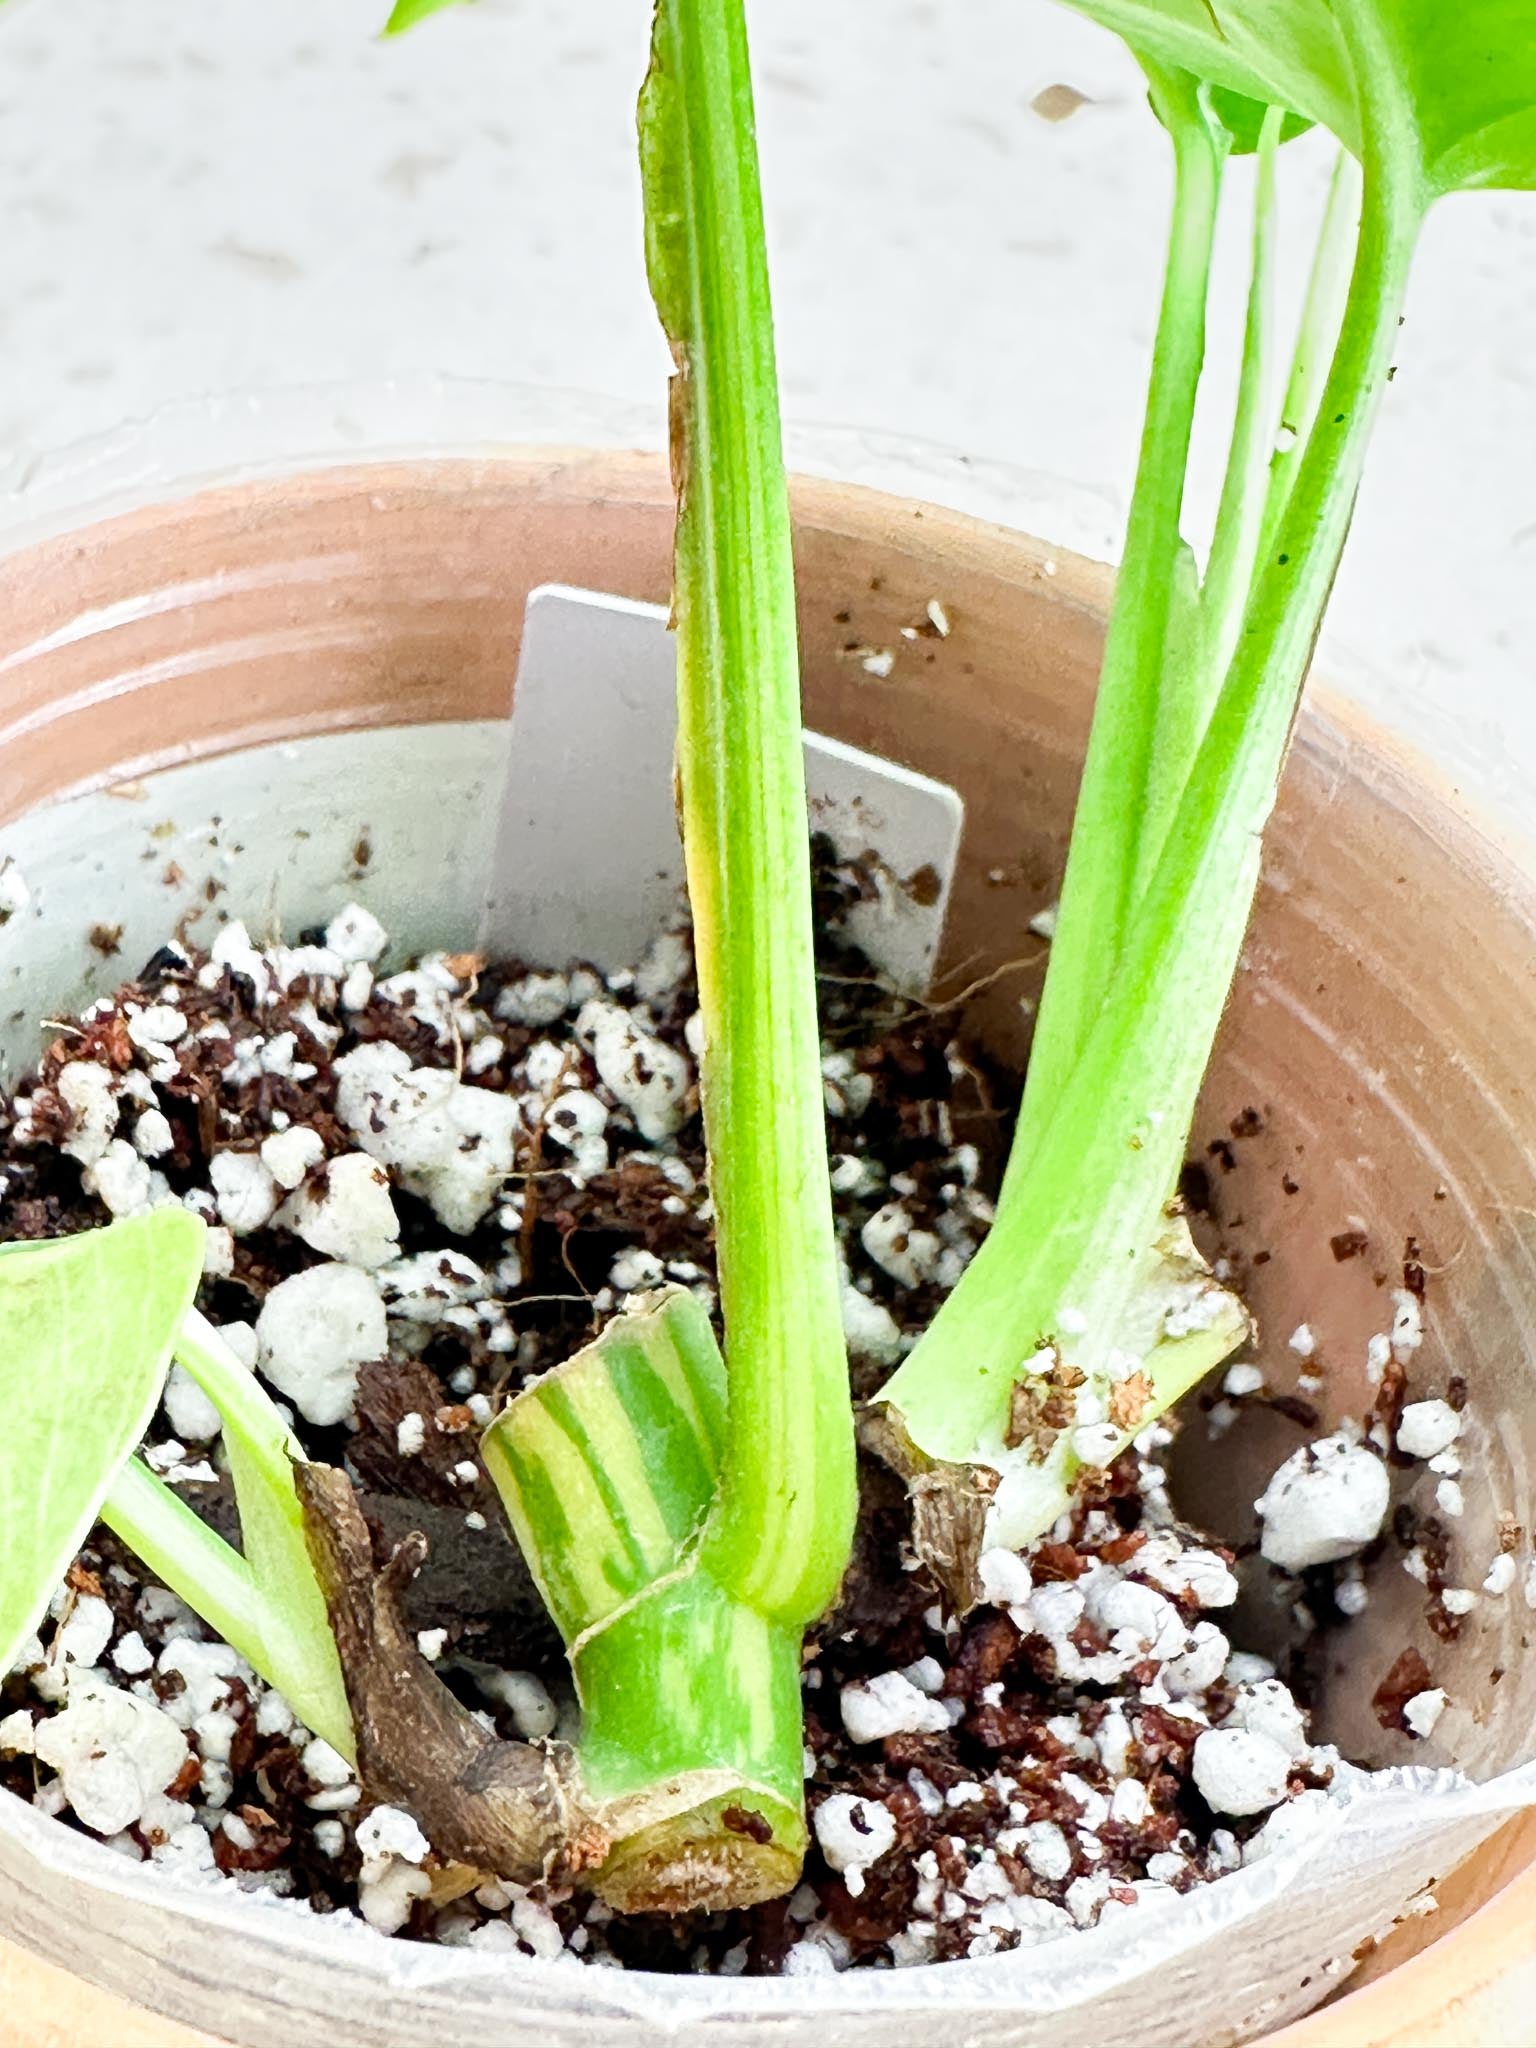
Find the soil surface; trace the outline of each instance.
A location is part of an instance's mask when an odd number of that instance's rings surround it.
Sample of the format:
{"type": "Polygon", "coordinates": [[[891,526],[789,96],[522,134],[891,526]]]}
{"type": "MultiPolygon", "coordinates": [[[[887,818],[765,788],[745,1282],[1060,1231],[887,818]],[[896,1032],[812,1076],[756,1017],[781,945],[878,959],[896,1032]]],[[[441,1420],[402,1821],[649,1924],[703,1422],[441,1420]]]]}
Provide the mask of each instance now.
{"type": "MultiPolygon", "coordinates": [[[[368,1804],[344,1763],[104,1530],[93,1536],[0,1699],[0,1785],[188,1879],[266,1889],[322,1912],[356,1910],[391,1935],[658,1969],[793,1973],[973,1956],[1043,1941],[1218,1877],[1304,1827],[1326,1804],[1334,1763],[1269,1665],[1233,1649],[1218,1619],[1238,1593],[1230,1554],[1177,1521],[1160,1460],[1171,1434],[1154,1424],[1028,1552],[986,1559],[989,1604],[956,1622],[910,1554],[902,1490],[880,1467],[866,1466],[858,1550],[838,1609],[809,1644],[804,1673],[812,1852],[795,1895],[748,1913],[675,1921],[616,1918],[587,1896],[491,1884],[456,1898],[411,1816],[368,1804]]],[[[64,1030],[0,1114],[0,1238],[48,1238],[175,1198],[211,1224],[202,1309],[287,1403],[311,1454],[345,1466],[359,1488],[380,1561],[412,1529],[430,1542],[408,1609],[423,1655],[504,1736],[574,1732],[563,1658],[476,1453],[480,1432],[511,1392],[586,1342],[628,1295],[671,1280],[714,1304],[714,1251],[694,1066],[696,992],[686,931],[667,936],[633,972],[608,976],[440,954],[383,974],[386,934],[351,905],[324,930],[265,947],[228,925],[209,955],[169,944],[131,981],[64,1030]],[[362,1292],[380,1341],[350,1361],[316,1338],[292,1282],[362,1292]]],[[[872,1392],[926,1323],[984,1236],[1016,1086],[965,1050],[956,1015],[894,999],[836,937],[859,875],[821,865],[826,1098],[855,1392],[872,1392]]],[[[234,1541],[239,1531],[214,1411],[178,1372],[144,1450],[190,1505],[234,1541]]],[[[1415,1732],[1438,1711],[1427,1666],[1383,1689],[1383,1713],[1415,1732]]]]}

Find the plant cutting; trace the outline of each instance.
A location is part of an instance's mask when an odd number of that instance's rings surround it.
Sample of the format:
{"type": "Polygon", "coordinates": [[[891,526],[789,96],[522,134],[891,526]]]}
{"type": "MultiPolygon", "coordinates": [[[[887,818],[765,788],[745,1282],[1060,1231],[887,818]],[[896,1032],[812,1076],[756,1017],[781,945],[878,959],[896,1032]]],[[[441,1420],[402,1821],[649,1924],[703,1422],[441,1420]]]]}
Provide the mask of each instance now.
{"type": "MultiPolygon", "coordinates": [[[[95,1263],[148,1256],[160,1274],[121,1414],[63,1470],[56,1529],[5,1607],[18,1643],[39,1621],[65,1560],[97,1512],[389,1800],[417,1815],[438,1853],[474,1872],[593,1881],[620,1910],[741,1905],[791,1889],[804,1852],[800,1639],[835,1598],[853,1540],[853,1429],[822,1103],[789,551],[744,41],[734,9],[662,6],[642,121],[652,282],[674,348],[681,799],[697,962],[704,1114],[718,1242],[724,1357],[693,1293],[654,1296],[517,1396],[490,1426],[484,1452],[539,1590],[567,1645],[584,1715],[576,1751],[492,1742],[424,1663],[397,1610],[420,1548],[405,1544],[381,1577],[348,1479],[303,1461],[247,1373],[185,1315],[202,1249],[180,1215],[150,1238],[157,1212],[66,1243],[85,1285],[95,1263]],[[171,1518],[174,1495],[126,1459],[173,1350],[220,1411],[240,1513],[243,1560],[171,1518]]],[[[917,1546],[961,1614],[1019,1591],[1004,1562],[1054,1526],[1165,1407],[1248,1337],[1247,1313],[1208,1273],[1169,1205],[1252,895],[1258,852],[1304,668],[1347,525],[1372,405],[1387,376],[1413,231],[1436,183],[1382,25],[1353,21],[1354,128],[1332,77],[1299,93],[1296,53],[1206,62],[1182,20],[1160,41],[1152,14],[1133,31],[1176,156],[1175,225],[1127,551],[1025,1102],[990,1235],[874,1405],[870,1434],[910,1484],[917,1546]],[[1211,221],[1224,155],[1250,143],[1259,157],[1254,283],[1231,459],[1216,544],[1201,580],[1178,530],[1203,335],[1211,221]],[[1364,158],[1353,274],[1340,311],[1336,283],[1356,212],[1351,174],[1341,172],[1287,390],[1282,450],[1267,402],[1266,258],[1285,105],[1329,122],[1364,158]]],[[[21,1309],[15,1357],[73,1355],[80,1375],[101,1375],[99,1337],[21,1309]]],[[[1476,162],[1441,123],[1434,160],[1464,182],[1512,175],[1508,133],[1476,162]]],[[[0,1283],[52,1271],[63,1249],[9,1252],[0,1283]]],[[[831,1822],[822,1846],[861,1870],[831,1822]]]]}

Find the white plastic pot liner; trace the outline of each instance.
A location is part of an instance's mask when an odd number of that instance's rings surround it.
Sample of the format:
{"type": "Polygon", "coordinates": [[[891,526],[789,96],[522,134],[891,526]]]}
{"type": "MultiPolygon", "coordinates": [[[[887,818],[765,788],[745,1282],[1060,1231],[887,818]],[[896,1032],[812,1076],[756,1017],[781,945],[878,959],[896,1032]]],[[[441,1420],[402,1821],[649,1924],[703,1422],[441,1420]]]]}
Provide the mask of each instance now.
{"type": "Polygon", "coordinates": [[[0,1924],[11,1937],[93,1980],[249,2048],[311,2048],[319,2029],[329,2048],[483,2048],[486,2041],[538,2039],[550,2048],[647,2040],[744,2048],[814,2040],[817,2048],[888,2048],[913,2041],[1015,2048],[1079,2048],[1083,2041],[1133,2040],[1141,2048],[1229,2048],[1302,2014],[1339,1986],[1361,1941],[1384,1933],[1425,1886],[1448,1872],[1503,1820],[1536,1801],[1536,1764],[1476,1786],[1456,1774],[1416,1768],[1339,1773],[1339,1794],[1310,1838],[1182,1898],[1124,1909],[1093,1929],[992,1959],[781,1980],[659,1976],[411,1943],[377,1934],[353,1915],[317,1916],[305,1905],[137,1864],[8,1796],[0,1796],[0,1924]]]}

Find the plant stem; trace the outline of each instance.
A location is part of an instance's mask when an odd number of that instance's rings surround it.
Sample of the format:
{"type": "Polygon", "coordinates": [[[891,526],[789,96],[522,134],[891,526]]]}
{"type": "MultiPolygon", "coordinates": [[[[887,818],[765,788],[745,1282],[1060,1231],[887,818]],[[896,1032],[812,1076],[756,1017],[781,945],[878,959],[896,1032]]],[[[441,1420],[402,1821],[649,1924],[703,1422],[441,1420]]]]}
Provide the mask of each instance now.
{"type": "Polygon", "coordinates": [[[1238,637],[1259,548],[1275,437],[1267,397],[1271,351],[1276,160],[1284,121],[1284,110],[1272,106],[1265,112],[1256,154],[1251,269],[1234,426],[1200,599],[1202,630],[1199,658],[1207,690],[1200,732],[1227,670],[1238,637]]]}
{"type": "Polygon", "coordinates": [[[1347,151],[1341,149],[1336,157],[1295,343],[1280,419],[1285,445],[1277,446],[1271,458],[1260,548],[1270,553],[1299,460],[1315,420],[1348,291],[1360,211],[1361,167],[1347,151]]]}
{"type": "Polygon", "coordinates": [[[688,1910],[727,1898],[744,1905],[792,1887],[803,1856],[800,1628],[771,1622],[720,1585],[699,1559],[696,1540],[712,1507],[726,1436],[726,1372],[705,1309],[684,1290],[673,1290],[609,1324],[596,1342],[525,1390],[487,1431],[483,1451],[533,1575],[565,1640],[583,1712],[580,1764],[585,1792],[599,1807],[617,1847],[596,1881],[604,1897],[623,1910],[688,1910]]]}
{"type": "MultiPolygon", "coordinates": [[[[185,1319],[176,1347],[177,1359],[219,1409],[239,1511],[244,1565],[255,1592],[260,1655],[241,1648],[259,1672],[280,1690],[301,1719],[347,1757],[354,1755],[352,1721],[330,1618],[305,1539],[304,1516],[292,1473],[305,1454],[253,1373],[238,1360],[213,1325],[193,1309],[185,1319]]],[[[187,1593],[188,1602],[205,1614],[200,1595],[187,1593]]]]}
{"type": "Polygon", "coordinates": [[[1418,185],[1395,164],[1367,163],[1358,249],[1340,332],[1313,432],[1302,455],[1273,547],[1260,564],[1234,658],[1189,777],[1178,819],[1119,957],[1113,1002],[1104,1005],[1032,1151],[1016,1200],[1002,1207],[988,1240],[918,1346],[885,1391],[922,1451],[957,1462],[1002,1453],[1011,1387],[1036,1341],[1056,1326],[1060,1307],[1088,1289],[1111,1342],[1138,1281],[1177,1167],[1243,936],[1258,874],[1260,837],[1272,804],[1307,664],[1344,542],[1377,400],[1384,388],[1423,206],[1418,185]]]}
{"type": "Polygon", "coordinates": [[[854,1451],[821,1088],[792,553],[746,35],[741,0],[659,0],[640,119],[649,273],[659,315],[673,348],[672,453],[679,499],[673,598],[678,637],[681,807],[703,1022],[702,1095],[717,1219],[722,1314],[730,1369],[730,1409],[721,1485],[702,1547],[711,1574],[763,1615],[803,1625],[832,1602],[849,1553],[855,1508],[854,1451]]]}
{"type": "Polygon", "coordinates": [[[1176,596],[1189,582],[1180,525],[1190,439],[1203,360],[1209,272],[1225,150],[1222,133],[1206,116],[1195,79],[1147,65],[1154,103],[1171,141],[1174,163],[1172,217],[1138,465],[1095,704],[1093,732],[1078,796],[1047,985],[1028,1062],[1025,1104],[999,1199],[1004,1210],[1024,1177],[1043,1113],[1054,1103],[1084,1044],[1115,967],[1135,905],[1149,808],[1161,825],[1182,786],[1182,768],[1166,796],[1157,795],[1159,730],[1166,753],[1171,728],[1186,740],[1199,706],[1182,709],[1180,663],[1168,657],[1176,596]],[[1151,677],[1163,677],[1166,687],[1149,693],[1151,677]]]}
{"type": "Polygon", "coordinates": [[[265,1650],[258,1617],[259,1604],[250,1568],[236,1550],[207,1525],[177,1493],[135,1456],[121,1468],[101,1508],[101,1517],[144,1564],[254,1667],[263,1665],[265,1650]]]}

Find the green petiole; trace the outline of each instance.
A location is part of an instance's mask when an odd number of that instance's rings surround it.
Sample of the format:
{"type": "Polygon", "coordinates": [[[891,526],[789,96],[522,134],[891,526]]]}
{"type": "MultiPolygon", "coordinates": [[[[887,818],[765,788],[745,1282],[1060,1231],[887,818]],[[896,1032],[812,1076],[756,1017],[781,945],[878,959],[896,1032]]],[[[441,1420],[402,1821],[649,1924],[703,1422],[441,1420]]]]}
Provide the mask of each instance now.
{"type": "Polygon", "coordinates": [[[304,1543],[292,1466],[303,1455],[265,1391],[192,1306],[202,1271],[204,1225],[180,1205],[172,1204],[69,1239],[0,1246],[0,1325],[4,1328],[8,1427],[0,1441],[0,1499],[8,1503],[6,1569],[0,1576],[0,1674],[41,1617],[64,1571],[99,1516],[147,1565],[287,1697],[302,1719],[344,1753],[352,1753],[351,1719],[323,1600],[304,1543]],[[220,1411],[240,1513],[244,1556],[234,1550],[132,1452],[150,1424],[173,1355],[192,1373],[220,1411]]]}
{"type": "Polygon", "coordinates": [[[620,1318],[592,1348],[517,1399],[487,1440],[487,1457],[567,1640],[584,1708],[582,1775],[620,1830],[601,1883],[628,1903],[745,1902],[792,1887],[805,1847],[798,1673],[802,1630],[834,1600],[850,1548],[855,1508],[854,1447],[826,1150],[816,999],[793,565],[745,25],[740,0],[660,0],[639,115],[650,285],[673,352],[672,456],[678,499],[673,602],[678,645],[679,789],[703,1027],[702,1096],[715,1206],[727,1369],[716,1383],[703,1313],[676,1299],[655,1318],[620,1318]],[[703,1440],[625,1406],[619,1385],[665,1394],[664,1356],[675,1384],[717,1418],[703,1440]],[[619,1612],[564,1600],[559,1588],[627,1585],[619,1612]],[[677,1528],[679,1450],[689,1450],[686,1528],[677,1528]],[[696,1787],[679,1811],[674,1787],[696,1787]]]}
{"type": "MultiPolygon", "coordinates": [[[[1013,1392],[1042,1342],[1089,1375],[1078,1409],[1095,1423],[1113,1397],[1116,1363],[1129,1355],[1151,1384],[1141,1420],[1151,1420],[1188,1382],[1162,1366],[1158,1336],[1167,1332],[1166,1269],[1154,1251],[1233,974],[1258,876],[1260,836],[1272,805],[1302,680],[1347,531],[1376,401],[1385,385],[1422,204],[1416,182],[1388,153],[1368,161],[1358,246],[1331,366],[1273,534],[1243,576],[1260,522],[1257,373],[1264,313],[1252,300],[1226,506],[1239,531],[1222,534],[1192,669],[1231,646],[1231,659],[1180,780],[1176,749],[1167,749],[1174,824],[1133,856],[1148,878],[1135,895],[1125,848],[1139,829],[1085,830],[1080,807],[1039,1033],[1011,1164],[991,1237],[883,1395],[910,1450],[954,1468],[991,1470],[995,1488],[977,1542],[1020,1543],[1042,1532],[1066,1504],[1084,1457],[1075,1447],[1011,1441],[1013,1392]],[[1083,997],[1096,937],[1084,904],[1106,917],[1098,1008],[1083,997]],[[1060,985],[1066,987],[1066,1025],[1051,1023],[1060,985]]],[[[1128,759],[1152,760],[1167,693],[1162,650],[1152,639],[1128,669],[1108,667],[1109,650],[1139,643],[1133,627],[1116,630],[1122,608],[1148,606],[1144,584],[1121,580],[1083,786],[1091,794],[1128,759]]],[[[1267,173],[1278,131],[1266,118],[1261,146],[1255,291],[1262,289],[1267,173]]],[[[1245,1333],[1212,1288],[1206,1327],[1228,1332],[1211,1365],[1245,1333]]],[[[1149,457],[1178,462],[1180,491],[1187,444],[1149,457]]],[[[1204,310],[1191,296],[1184,315],[1191,330],[1204,310]]]]}

